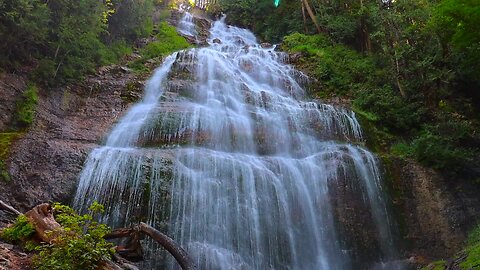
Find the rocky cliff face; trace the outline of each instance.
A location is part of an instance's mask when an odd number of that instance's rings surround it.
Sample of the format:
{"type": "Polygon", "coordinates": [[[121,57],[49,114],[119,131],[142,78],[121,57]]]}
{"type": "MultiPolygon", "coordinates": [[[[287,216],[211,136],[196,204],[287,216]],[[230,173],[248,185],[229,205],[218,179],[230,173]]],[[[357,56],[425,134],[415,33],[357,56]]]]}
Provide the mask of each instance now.
{"type": "Polygon", "coordinates": [[[461,179],[449,179],[430,168],[426,168],[411,160],[393,159],[384,159],[387,174],[386,178],[390,185],[390,192],[393,202],[393,207],[399,223],[404,245],[404,252],[406,256],[414,256],[417,263],[423,264],[433,259],[447,258],[459,251],[464,244],[468,232],[478,221],[480,214],[480,199],[478,195],[480,191],[477,186],[461,179]]]}
{"type": "MultiPolygon", "coordinates": [[[[12,181],[0,183],[0,191],[3,200],[7,201],[20,210],[25,210],[41,202],[48,201],[68,201],[75,189],[78,174],[89,151],[99,142],[130,103],[141,94],[143,82],[127,69],[119,66],[104,67],[95,74],[79,84],[56,89],[41,89],[35,120],[32,126],[12,144],[6,164],[12,181]]],[[[15,111],[15,105],[26,84],[24,77],[10,74],[3,74],[0,78],[0,93],[2,112],[0,119],[0,126],[4,131],[11,122],[15,111]]]]}

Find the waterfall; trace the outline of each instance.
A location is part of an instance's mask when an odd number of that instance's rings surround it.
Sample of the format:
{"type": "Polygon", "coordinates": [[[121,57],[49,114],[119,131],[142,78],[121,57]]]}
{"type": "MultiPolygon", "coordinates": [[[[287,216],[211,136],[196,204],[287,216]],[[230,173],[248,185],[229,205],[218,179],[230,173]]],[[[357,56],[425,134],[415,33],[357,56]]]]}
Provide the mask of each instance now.
{"type": "MultiPolygon", "coordinates": [[[[307,78],[285,62],[287,55],[259,46],[252,32],[227,25],[221,20],[216,22],[211,29],[208,47],[181,51],[166,58],[147,83],[144,98],[132,107],[112,130],[104,145],[91,151],[81,175],[73,206],[83,213],[94,200],[104,204],[107,211],[101,220],[114,227],[123,227],[143,221],[169,234],[191,254],[200,269],[368,269],[396,259],[391,223],[383,193],[380,170],[374,155],[359,145],[363,140],[360,125],[351,111],[323,103],[308,101],[302,85],[307,78]],[[363,242],[354,237],[356,231],[369,233],[363,242]],[[350,224],[348,218],[361,214],[358,223],[350,224]]],[[[176,268],[175,261],[163,262],[164,253],[151,243],[148,269],[176,268]]],[[[186,15],[182,23],[191,18],[186,15]]]]}
{"type": "Polygon", "coordinates": [[[184,12],[184,14],[182,18],[179,22],[177,26],[177,29],[181,34],[189,36],[195,36],[198,34],[195,28],[195,24],[193,20],[193,16],[188,12],[184,12]]]}

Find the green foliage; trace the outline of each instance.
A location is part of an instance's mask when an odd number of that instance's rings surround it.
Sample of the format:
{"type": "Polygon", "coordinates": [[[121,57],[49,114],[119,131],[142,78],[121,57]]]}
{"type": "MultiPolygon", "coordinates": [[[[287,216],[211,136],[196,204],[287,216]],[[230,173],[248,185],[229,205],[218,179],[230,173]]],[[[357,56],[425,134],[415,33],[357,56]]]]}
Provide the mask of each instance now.
{"type": "Polygon", "coordinates": [[[152,18],[153,10],[153,0],[136,1],[122,0],[108,0],[104,1],[90,0],[2,0],[0,4],[0,52],[0,66],[10,71],[14,71],[24,65],[37,66],[31,77],[35,82],[50,86],[62,84],[80,79],[86,74],[92,72],[100,65],[115,63],[125,55],[131,53],[131,45],[137,38],[150,35],[154,27],[152,18]]]}
{"type": "Polygon", "coordinates": [[[122,40],[119,40],[114,42],[108,46],[102,48],[99,51],[100,56],[102,65],[106,65],[113,64],[118,62],[124,57],[133,53],[132,47],[128,45],[126,41],[122,40]]]}
{"type": "Polygon", "coordinates": [[[4,0],[0,2],[0,68],[15,69],[24,62],[32,60],[31,58],[41,54],[41,46],[47,42],[48,30],[48,22],[50,14],[50,10],[46,6],[45,1],[39,0],[4,0]]]}
{"type": "Polygon", "coordinates": [[[143,57],[147,59],[165,56],[179,50],[184,49],[191,47],[191,45],[183,37],[179,35],[174,27],[165,22],[161,22],[158,26],[158,34],[156,35],[157,41],[152,42],[148,44],[141,52],[143,57]]]}
{"type": "Polygon", "coordinates": [[[478,147],[472,147],[468,145],[470,142],[479,140],[477,138],[473,138],[476,128],[471,122],[459,120],[452,119],[433,125],[429,125],[425,126],[420,134],[412,143],[414,155],[418,160],[426,165],[439,169],[448,170],[450,173],[455,172],[463,172],[468,173],[467,169],[472,165],[479,153],[478,147]]]}
{"type": "Polygon", "coordinates": [[[354,91],[366,87],[370,82],[374,69],[372,59],[363,56],[353,50],[341,45],[336,45],[323,35],[307,35],[296,33],[285,37],[281,47],[288,52],[302,52],[306,59],[304,68],[310,71],[309,73],[321,81],[322,85],[321,90],[338,95],[350,95],[354,91]]]}
{"type": "Polygon", "coordinates": [[[0,160],[0,180],[2,180],[6,182],[10,182],[11,180],[11,178],[6,166],[3,160],[0,160]]]}
{"type": "Polygon", "coordinates": [[[27,217],[23,215],[19,215],[13,225],[2,230],[0,236],[4,239],[8,241],[13,242],[24,241],[34,233],[35,233],[35,229],[34,227],[29,221],[27,217]]]}
{"type": "Polygon", "coordinates": [[[6,163],[5,163],[9,156],[9,154],[12,142],[21,135],[21,133],[15,132],[3,132],[5,133],[0,133],[0,179],[8,183],[11,179],[10,175],[7,169],[6,163]]]}
{"type": "Polygon", "coordinates": [[[467,244],[470,246],[474,246],[475,245],[480,244],[480,224],[475,227],[475,228],[471,230],[468,236],[467,244]]]}
{"type": "Polygon", "coordinates": [[[411,145],[407,143],[403,142],[397,142],[390,147],[390,151],[393,155],[404,158],[409,157],[413,155],[413,149],[411,145]]]}
{"type": "Polygon", "coordinates": [[[107,43],[111,43],[117,40],[125,40],[128,42],[133,42],[136,38],[147,36],[151,34],[153,30],[152,14],[153,10],[153,0],[136,1],[124,0],[113,0],[113,7],[115,11],[108,20],[108,34],[103,36],[107,43]]]}
{"type": "Polygon", "coordinates": [[[33,84],[28,84],[27,87],[22,96],[22,99],[17,103],[16,114],[16,123],[18,127],[24,128],[30,126],[33,122],[35,115],[37,105],[38,101],[38,91],[37,87],[33,84]]]}
{"type": "Polygon", "coordinates": [[[59,204],[54,204],[53,207],[56,220],[61,224],[63,228],[59,233],[54,243],[50,244],[44,244],[36,249],[40,252],[34,257],[34,264],[37,270],[73,270],[77,269],[88,270],[92,270],[97,269],[98,265],[102,260],[109,259],[114,251],[112,244],[104,240],[104,236],[111,231],[105,224],[100,224],[94,221],[92,215],[103,212],[103,206],[95,202],[89,209],[91,214],[81,215],[76,214],[73,209],[67,206],[59,204]]]}
{"type": "Polygon", "coordinates": [[[477,0],[443,0],[434,10],[434,15],[430,22],[431,26],[435,29],[441,40],[443,46],[450,46],[452,51],[451,57],[454,62],[458,63],[462,73],[470,79],[480,82],[480,33],[477,26],[480,25],[480,6],[477,0]]]}
{"type": "Polygon", "coordinates": [[[106,28],[106,23],[104,15],[108,11],[109,7],[104,5],[102,1],[88,0],[51,0],[46,2],[51,14],[48,23],[49,32],[48,39],[48,43],[44,43],[43,54],[45,60],[40,64],[39,68],[45,68],[45,70],[38,70],[35,75],[36,79],[46,84],[61,83],[78,79],[82,77],[85,73],[93,70],[100,62],[100,58],[98,51],[104,46],[99,38],[106,28]]]}
{"type": "Polygon", "coordinates": [[[419,127],[419,125],[425,113],[421,103],[417,102],[407,102],[398,95],[390,86],[387,85],[380,88],[375,88],[363,89],[357,92],[353,102],[354,106],[366,111],[370,112],[377,116],[377,123],[388,128],[390,130],[397,133],[407,133],[411,130],[419,127]]]}
{"type": "Polygon", "coordinates": [[[16,132],[3,132],[5,133],[0,133],[0,160],[6,160],[9,156],[10,147],[13,141],[19,136],[20,136],[20,133],[16,132]]]}

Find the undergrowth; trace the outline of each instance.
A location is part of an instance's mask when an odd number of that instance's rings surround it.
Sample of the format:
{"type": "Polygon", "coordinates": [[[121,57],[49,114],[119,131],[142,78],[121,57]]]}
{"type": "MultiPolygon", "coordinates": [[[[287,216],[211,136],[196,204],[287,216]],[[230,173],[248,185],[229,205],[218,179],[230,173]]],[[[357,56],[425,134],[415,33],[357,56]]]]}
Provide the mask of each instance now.
{"type": "Polygon", "coordinates": [[[18,217],[13,225],[4,229],[0,233],[0,237],[5,240],[17,244],[22,244],[26,250],[36,250],[37,254],[33,258],[33,263],[34,269],[43,270],[91,270],[98,269],[100,262],[110,259],[112,254],[115,252],[113,244],[105,240],[104,236],[110,232],[110,228],[106,225],[94,221],[92,217],[105,211],[103,206],[95,202],[89,207],[89,214],[80,215],[76,213],[71,207],[56,203],[52,205],[55,220],[62,226],[58,231],[51,232],[55,237],[50,243],[36,242],[34,236],[35,232],[35,228],[26,216],[22,215],[18,217]]]}

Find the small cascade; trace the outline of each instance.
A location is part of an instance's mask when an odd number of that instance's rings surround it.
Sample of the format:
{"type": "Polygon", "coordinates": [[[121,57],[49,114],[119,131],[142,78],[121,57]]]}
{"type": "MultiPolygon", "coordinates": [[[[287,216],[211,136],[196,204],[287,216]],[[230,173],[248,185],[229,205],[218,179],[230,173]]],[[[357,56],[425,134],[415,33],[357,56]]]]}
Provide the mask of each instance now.
{"type": "Polygon", "coordinates": [[[177,26],[177,30],[180,34],[188,36],[193,36],[193,37],[197,36],[196,26],[193,20],[193,16],[188,12],[184,12],[184,13],[181,20],[179,21],[177,26]]]}
{"type": "MultiPolygon", "coordinates": [[[[361,128],[352,111],[330,105],[307,100],[302,85],[307,77],[285,63],[286,55],[260,46],[252,33],[244,29],[228,26],[221,19],[212,26],[208,47],[178,52],[166,58],[162,66],[157,69],[145,88],[145,97],[131,108],[110,133],[105,145],[91,151],[81,175],[73,206],[84,212],[93,201],[98,201],[107,207],[102,221],[114,227],[124,227],[142,220],[167,233],[184,247],[193,257],[200,269],[306,269],[395,269],[384,265],[397,258],[391,221],[382,189],[381,176],[375,155],[358,145],[363,141],[361,128]]],[[[175,262],[171,259],[153,243],[149,243],[149,260],[144,269],[177,269],[175,262]]],[[[179,32],[189,28],[179,25],[179,32]]]]}

